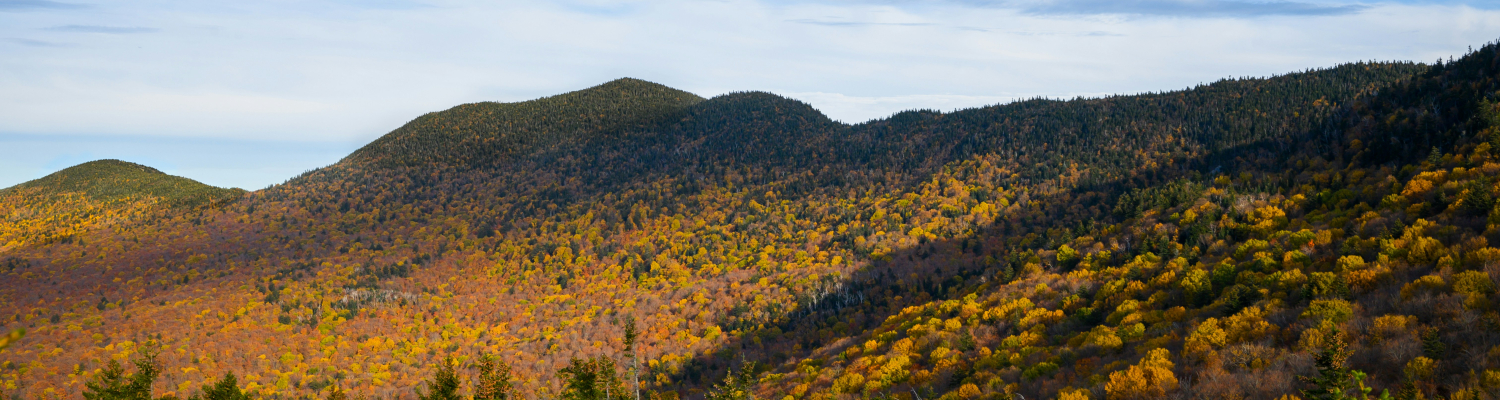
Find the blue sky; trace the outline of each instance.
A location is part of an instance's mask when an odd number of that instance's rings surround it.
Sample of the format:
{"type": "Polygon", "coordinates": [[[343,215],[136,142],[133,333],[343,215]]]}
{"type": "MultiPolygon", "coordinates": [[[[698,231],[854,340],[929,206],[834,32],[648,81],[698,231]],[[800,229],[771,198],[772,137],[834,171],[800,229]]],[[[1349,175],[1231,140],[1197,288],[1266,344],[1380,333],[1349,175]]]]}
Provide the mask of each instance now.
{"type": "Polygon", "coordinates": [[[0,0],[0,187],[10,186],[89,159],[119,157],[213,184],[257,189],[326,164],[423,113],[475,101],[518,101],[580,89],[628,75],[708,96],[743,90],[765,90],[809,102],[835,119],[855,123],[914,108],[949,110],[1007,102],[1017,98],[1092,96],[1173,90],[1226,77],[1265,76],[1359,60],[1432,60],[1454,56],[1500,37],[1500,3],[1471,1],[992,0],[693,0],[621,1],[605,0],[469,2],[420,0],[195,2],[155,0],[0,0]]]}

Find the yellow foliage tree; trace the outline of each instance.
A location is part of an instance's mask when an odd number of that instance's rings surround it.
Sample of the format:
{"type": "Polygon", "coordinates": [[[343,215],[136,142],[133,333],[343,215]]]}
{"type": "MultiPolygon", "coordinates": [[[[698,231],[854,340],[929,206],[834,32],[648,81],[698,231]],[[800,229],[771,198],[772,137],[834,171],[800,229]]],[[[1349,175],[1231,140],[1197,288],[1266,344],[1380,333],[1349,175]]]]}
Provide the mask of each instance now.
{"type": "Polygon", "coordinates": [[[14,331],[0,338],[0,349],[4,349],[8,347],[12,344],[18,341],[23,337],[25,333],[25,329],[14,331]]]}
{"type": "Polygon", "coordinates": [[[1089,400],[1089,391],[1084,389],[1069,390],[1065,389],[1059,392],[1058,400],[1089,400]]]}
{"type": "Polygon", "coordinates": [[[1200,323],[1196,329],[1189,336],[1184,345],[1184,349],[1188,354],[1200,357],[1206,357],[1212,353],[1215,349],[1225,345],[1228,339],[1227,334],[1220,326],[1218,319],[1214,318],[1209,318],[1200,323]]]}
{"type": "Polygon", "coordinates": [[[969,399],[978,398],[981,394],[980,390],[975,384],[969,383],[963,385],[957,390],[957,394],[960,398],[969,399]]]}
{"type": "Polygon", "coordinates": [[[1137,365],[1132,366],[1125,370],[1111,373],[1105,387],[1109,400],[1129,400],[1162,398],[1167,392],[1177,389],[1178,381],[1171,369],[1175,366],[1169,359],[1170,354],[1167,349],[1152,349],[1137,365]]]}

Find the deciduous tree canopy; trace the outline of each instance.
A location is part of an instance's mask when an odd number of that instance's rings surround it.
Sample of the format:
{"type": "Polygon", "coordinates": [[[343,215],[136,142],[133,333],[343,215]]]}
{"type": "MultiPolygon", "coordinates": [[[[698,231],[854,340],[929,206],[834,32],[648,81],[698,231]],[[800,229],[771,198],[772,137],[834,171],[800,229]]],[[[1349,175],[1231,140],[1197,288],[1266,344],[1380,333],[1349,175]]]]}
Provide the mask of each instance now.
{"type": "Polygon", "coordinates": [[[530,102],[469,104],[422,116],[338,163],[249,193],[206,187],[125,162],[92,163],[0,192],[0,328],[30,332],[0,356],[0,389],[26,397],[151,398],[318,397],[528,399],[829,399],[1122,398],[1283,398],[1387,390],[1402,396],[1479,398],[1500,388],[1500,313],[1495,298],[1500,268],[1500,211],[1495,201],[1500,173],[1500,48],[1492,44],[1446,64],[1358,63],[1267,78],[1226,80],[1180,91],[1064,101],[1039,99],[948,113],[916,110],[857,125],[837,124],[804,103],[757,91],[703,98],[643,81],[629,79],[530,102]],[[130,376],[118,362],[138,359],[130,376]]]}

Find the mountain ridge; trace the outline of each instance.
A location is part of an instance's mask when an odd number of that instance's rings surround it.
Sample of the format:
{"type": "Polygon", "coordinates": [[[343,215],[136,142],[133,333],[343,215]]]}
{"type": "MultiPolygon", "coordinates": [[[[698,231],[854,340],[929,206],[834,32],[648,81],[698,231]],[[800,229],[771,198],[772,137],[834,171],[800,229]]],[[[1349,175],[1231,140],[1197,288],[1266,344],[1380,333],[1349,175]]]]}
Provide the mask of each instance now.
{"type": "Polygon", "coordinates": [[[481,102],[457,106],[445,111],[428,113],[373,141],[342,160],[340,164],[371,163],[391,165],[413,165],[430,162],[454,165],[465,163],[484,165],[524,152],[529,147],[564,140],[579,140],[586,136],[660,120],[688,105],[702,101],[702,97],[654,83],[630,78],[622,78],[586,89],[527,101],[512,103],[481,102]],[[443,132],[452,124],[454,133],[443,132]],[[415,154],[400,155],[399,150],[415,154]]]}
{"type": "Polygon", "coordinates": [[[1359,63],[1265,79],[1225,81],[1186,91],[1067,101],[1033,100],[950,113],[915,111],[852,126],[834,122],[804,103],[767,93],[747,92],[696,100],[665,89],[627,124],[549,125],[527,117],[524,134],[505,138],[484,110],[505,105],[470,105],[423,116],[365,153],[222,206],[173,214],[137,227],[113,227],[86,235],[87,241],[17,248],[0,267],[15,284],[0,286],[0,324],[29,328],[25,341],[0,360],[37,365],[17,391],[77,393],[99,361],[153,340],[172,349],[159,360],[172,371],[156,388],[182,395],[228,371],[241,375],[246,389],[267,397],[319,396],[331,386],[362,395],[395,398],[411,393],[450,355],[461,363],[494,354],[513,366],[517,390],[531,398],[572,396],[558,371],[638,359],[648,397],[662,399],[737,392],[799,400],[882,397],[906,399],[1204,397],[1272,398],[1299,393],[1294,377],[1318,374],[1312,360],[1326,334],[1346,328],[1351,368],[1367,371],[1370,385],[1398,390],[1405,383],[1430,396],[1484,389],[1483,383],[1403,379],[1403,368],[1434,376],[1488,375],[1490,341],[1449,314],[1487,322],[1496,310],[1482,283],[1500,228],[1492,228],[1496,164],[1487,147],[1499,128],[1472,118],[1494,112],[1493,44],[1449,66],[1359,63]],[[1433,155],[1365,158],[1350,139],[1389,138],[1444,147],[1433,155]],[[642,328],[631,352],[624,351],[625,323],[635,318],[642,328]],[[752,361],[751,380],[720,379],[752,361]],[[45,372],[53,365],[79,370],[76,378],[45,372]],[[1423,350],[1430,340],[1451,343],[1452,351],[1423,350]]]}

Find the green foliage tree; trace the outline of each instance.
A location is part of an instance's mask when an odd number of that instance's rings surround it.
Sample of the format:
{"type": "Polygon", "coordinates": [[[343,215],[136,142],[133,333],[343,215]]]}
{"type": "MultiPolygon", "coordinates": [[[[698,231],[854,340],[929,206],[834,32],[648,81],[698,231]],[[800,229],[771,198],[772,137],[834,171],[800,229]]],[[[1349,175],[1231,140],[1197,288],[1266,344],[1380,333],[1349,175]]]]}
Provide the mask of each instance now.
{"type": "Polygon", "coordinates": [[[587,359],[572,359],[569,365],[559,370],[558,375],[565,380],[564,387],[560,399],[567,400],[622,400],[629,399],[625,390],[616,373],[615,363],[607,357],[594,357],[587,359]]]}
{"type": "MultiPolygon", "coordinates": [[[[1338,330],[1330,330],[1324,333],[1323,344],[1315,356],[1315,365],[1318,372],[1318,376],[1298,376],[1299,380],[1314,387],[1300,391],[1310,400],[1363,400],[1370,399],[1369,394],[1373,389],[1364,385],[1364,381],[1367,376],[1364,372],[1347,368],[1345,364],[1350,354],[1342,335],[1338,330]]],[[[1378,400],[1389,400],[1391,397],[1388,391],[1383,391],[1378,400]]]]}
{"type": "Polygon", "coordinates": [[[1414,382],[1408,380],[1403,382],[1394,398],[1398,400],[1421,400],[1426,398],[1414,382]]]}
{"type": "Polygon", "coordinates": [[[1433,327],[1429,327],[1421,330],[1420,335],[1424,355],[1433,359],[1442,359],[1447,351],[1447,346],[1441,338],[1439,330],[1433,327]]]}
{"type": "Polygon", "coordinates": [[[249,400],[250,396],[242,391],[238,386],[236,376],[231,372],[226,372],[224,376],[217,382],[211,385],[204,385],[200,394],[195,394],[188,399],[192,400],[249,400]]]}
{"type": "Polygon", "coordinates": [[[447,357],[437,368],[432,378],[426,381],[425,385],[427,389],[425,394],[419,389],[416,394],[420,400],[462,400],[462,396],[458,392],[460,384],[455,371],[455,363],[452,357],[447,357]]]}
{"type": "Polygon", "coordinates": [[[1341,277],[1334,273],[1328,272],[1314,272],[1310,274],[1309,279],[1303,290],[1303,296],[1309,298],[1345,298],[1349,296],[1350,290],[1346,281],[1341,277]]]}
{"type": "Polygon", "coordinates": [[[631,395],[634,400],[640,400],[639,382],[638,359],[636,352],[636,342],[639,336],[635,318],[631,317],[626,320],[624,328],[624,342],[625,346],[624,350],[627,356],[630,357],[631,389],[631,395]]]}
{"type": "Polygon", "coordinates": [[[110,360],[104,370],[86,383],[83,397],[88,400],[152,400],[152,385],[161,372],[157,363],[155,350],[147,347],[132,361],[137,370],[127,376],[121,364],[114,360],[110,360]]]}
{"type": "Polygon", "coordinates": [[[736,371],[732,370],[720,383],[715,384],[713,388],[706,396],[705,400],[755,400],[753,386],[756,381],[755,376],[755,365],[752,361],[744,364],[736,371]]]}

